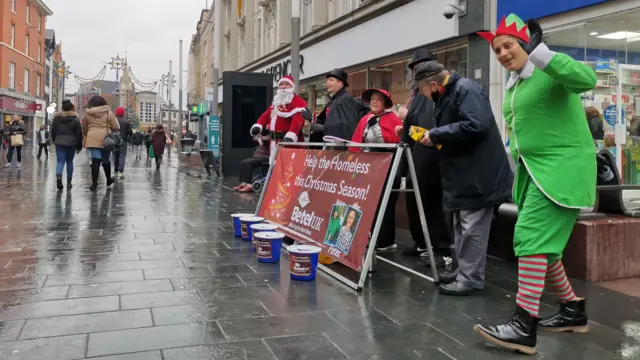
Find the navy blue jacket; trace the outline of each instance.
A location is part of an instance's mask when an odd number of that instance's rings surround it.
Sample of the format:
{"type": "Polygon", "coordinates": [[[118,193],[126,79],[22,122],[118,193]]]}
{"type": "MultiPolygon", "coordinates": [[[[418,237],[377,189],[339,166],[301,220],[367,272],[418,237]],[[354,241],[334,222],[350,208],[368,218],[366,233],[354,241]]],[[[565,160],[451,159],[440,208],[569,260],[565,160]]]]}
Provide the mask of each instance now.
{"type": "Polygon", "coordinates": [[[489,100],[479,84],[452,72],[443,93],[435,104],[436,128],[430,131],[430,138],[434,144],[442,145],[440,152],[440,167],[442,180],[444,210],[479,209],[498,205],[509,200],[511,196],[513,183],[513,174],[509,165],[506,150],[502,142],[489,100]]]}

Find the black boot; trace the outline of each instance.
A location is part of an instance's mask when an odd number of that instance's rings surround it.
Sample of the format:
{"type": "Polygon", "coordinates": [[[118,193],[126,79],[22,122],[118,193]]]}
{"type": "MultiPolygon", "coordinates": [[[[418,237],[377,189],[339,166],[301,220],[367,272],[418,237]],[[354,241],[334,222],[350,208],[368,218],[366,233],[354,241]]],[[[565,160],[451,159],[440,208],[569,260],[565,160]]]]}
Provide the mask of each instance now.
{"type": "Polygon", "coordinates": [[[63,185],[61,177],[61,175],[57,175],[57,189],[59,190],[63,190],[63,185]]]}
{"type": "Polygon", "coordinates": [[[71,189],[72,187],[72,179],[73,178],[69,177],[67,179],[67,189],[71,189]]]}
{"type": "Polygon", "coordinates": [[[110,163],[103,163],[103,168],[107,181],[107,187],[111,186],[115,181],[116,180],[112,177],[111,176],[111,167],[110,163]]]}
{"type": "Polygon", "coordinates": [[[475,325],[473,329],[483,338],[487,341],[499,347],[518,351],[525,354],[532,355],[536,353],[535,347],[537,339],[536,332],[536,328],[540,319],[531,315],[525,310],[518,306],[515,312],[512,316],[505,324],[501,325],[485,327],[481,325],[475,325]]]}
{"type": "Polygon", "coordinates": [[[588,325],[588,321],[586,313],[586,306],[585,299],[578,300],[561,303],[559,311],[554,315],[548,318],[541,320],[538,326],[540,330],[551,332],[565,332],[588,333],[589,329],[588,325]]]}
{"type": "Polygon", "coordinates": [[[91,170],[92,181],[92,185],[90,186],[90,190],[94,192],[97,188],[97,184],[99,173],[99,172],[101,161],[100,159],[92,159],[91,170]]]}

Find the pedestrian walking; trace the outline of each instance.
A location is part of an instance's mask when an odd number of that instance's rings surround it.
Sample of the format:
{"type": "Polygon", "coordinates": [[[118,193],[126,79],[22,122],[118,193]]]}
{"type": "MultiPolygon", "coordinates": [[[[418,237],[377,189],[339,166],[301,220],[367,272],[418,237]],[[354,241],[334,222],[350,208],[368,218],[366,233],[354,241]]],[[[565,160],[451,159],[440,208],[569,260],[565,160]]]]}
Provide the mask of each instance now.
{"type": "Polygon", "coordinates": [[[40,159],[43,149],[45,150],[46,157],[48,158],[49,154],[48,145],[49,147],[50,139],[50,133],[46,126],[46,125],[43,124],[37,132],[36,137],[37,138],[39,147],[38,151],[37,158],[40,159]]]}
{"type": "Polygon", "coordinates": [[[156,129],[152,132],[151,139],[151,145],[155,154],[156,169],[159,169],[167,142],[167,136],[162,124],[157,124],[156,129]]]}
{"type": "Polygon", "coordinates": [[[104,98],[100,96],[94,96],[88,102],[83,127],[83,134],[86,139],[84,144],[90,153],[92,161],[91,168],[92,184],[89,190],[96,191],[100,167],[101,164],[105,174],[107,187],[112,185],[115,180],[111,175],[111,166],[110,157],[112,149],[105,146],[105,138],[111,132],[119,132],[119,126],[118,122],[104,98]]]}
{"type": "Polygon", "coordinates": [[[17,163],[16,167],[20,169],[21,165],[22,156],[21,155],[22,147],[24,144],[24,140],[27,133],[27,129],[24,122],[20,116],[15,115],[12,120],[9,126],[8,133],[8,139],[9,147],[7,155],[7,162],[4,166],[5,168],[10,167],[12,160],[14,151],[17,157],[17,163]]]}
{"type": "Polygon", "coordinates": [[[83,139],[82,126],[75,111],[75,105],[68,100],[64,100],[62,104],[62,112],[55,113],[51,129],[51,138],[56,148],[56,155],[57,161],[56,172],[57,186],[58,190],[63,190],[62,174],[66,163],[67,177],[67,188],[72,189],[72,180],[74,168],[73,163],[75,154],[81,152],[83,139]]]}
{"type": "Polygon", "coordinates": [[[483,293],[487,246],[495,207],[509,200],[513,181],[513,176],[489,100],[479,84],[456,73],[447,71],[438,61],[432,60],[417,65],[414,69],[414,78],[421,93],[435,103],[435,127],[426,132],[420,143],[425,146],[440,148],[438,155],[443,193],[443,210],[453,212],[454,243],[458,267],[453,274],[443,274],[438,289],[442,294],[456,296],[479,295],[483,293]]]}
{"type": "Polygon", "coordinates": [[[124,174],[123,174],[125,165],[127,150],[131,139],[132,133],[132,127],[130,123],[125,118],[125,109],[121,107],[116,109],[116,116],[120,129],[120,135],[122,142],[114,151],[113,157],[114,159],[114,169],[117,177],[124,178],[124,174]]]}
{"type": "Polygon", "coordinates": [[[597,77],[592,67],[565,54],[551,51],[543,41],[543,31],[537,20],[531,19],[524,23],[516,14],[510,14],[501,21],[495,33],[483,32],[479,34],[489,41],[498,60],[511,74],[507,82],[503,111],[511,136],[510,151],[516,163],[516,181],[513,188],[513,197],[518,209],[513,242],[515,254],[518,258],[518,291],[516,295],[516,311],[505,324],[494,326],[475,325],[473,329],[486,340],[500,347],[533,355],[536,351],[537,331],[585,333],[589,331],[585,299],[577,297],[567,278],[561,258],[581,209],[593,207],[596,199],[597,163],[593,139],[583,108],[581,94],[592,90],[597,84],[597,77]],[[560,301],[559,312],[541,321],[539,315],[540,301],[545,285],[550,285],[551,291],[560,301]]]}
{"type": "Polygon", "coordinates": [[[149,152],[151,146],[152,140],[152,135],[153,131],[151,127],[149,127],[146,134],[145,133],[144,140],[145,147],[146,149],[147,161],[150,159],[149,152]]]}
{"type": "MultiPolygon", "coordinates": [[[[403,142],[410,146],[418,184],[413,184],[412,180],[408,173],[408,164],[404,158],[398,172],[407,179],[406,188],[411,189],[417,186],[420,193],[430,240],[436,254],[435,260],[437,268],[447,266],[446,258],[451,257],[451,235],[447,229],[443,212],[442,185],[439,164],[439,151],[433,147],[427,147],[413,140],[409,134],[411,126],[416,126],[427,129],[432,129],[436,127],[434,103],[420,92],[415,82],[411,83],[412,91],[405,107],[399,116],[403,121],[403,126],[398,129],[403,142]]],[[[403,251],[403,256],[428,256],[427,245],[423,232],[421,224],[415,196],[413,192],[406,192],[405,197],[405,202],[409,227],[414,246],[403,251]]],[[[407,66],[413,71],[416,65],[435,59],[434,55],[425,49],[419,49],[414,52],[411,62],[407,66]]]]}
{"type": "Polygon", "coordinates": [[[140,159],[141,158],[141,154],[142,146],[144,142],[144,134],[140,131],[136,131],[136,132],[133,137],[133,145],[136,159],[140,159]]]}

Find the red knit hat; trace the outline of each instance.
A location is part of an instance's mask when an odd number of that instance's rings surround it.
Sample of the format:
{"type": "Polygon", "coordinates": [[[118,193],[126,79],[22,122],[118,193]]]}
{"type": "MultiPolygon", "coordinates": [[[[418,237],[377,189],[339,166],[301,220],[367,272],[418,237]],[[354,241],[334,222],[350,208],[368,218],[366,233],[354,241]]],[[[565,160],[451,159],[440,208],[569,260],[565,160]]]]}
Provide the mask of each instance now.
{"type": "Polygon", "coordinates": [[[125,114],[125,109],[122,107],[118,107],[115,112],[115,115],[119,117],[123,117],[125,114]]]}

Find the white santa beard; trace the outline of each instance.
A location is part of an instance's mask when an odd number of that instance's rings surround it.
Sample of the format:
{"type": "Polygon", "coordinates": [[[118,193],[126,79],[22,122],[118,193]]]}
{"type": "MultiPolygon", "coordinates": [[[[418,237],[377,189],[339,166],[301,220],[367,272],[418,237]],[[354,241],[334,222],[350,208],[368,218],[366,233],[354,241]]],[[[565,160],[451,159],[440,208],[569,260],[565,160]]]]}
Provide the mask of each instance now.
{"type": "Polygon", "coordinates": [[[295,93],[294,88],[289,88],[287,89],[278,89],[275,95],[273,100],[273,104],[276,106],[287,105],[291,103],[294,97],[295,93]]]}

